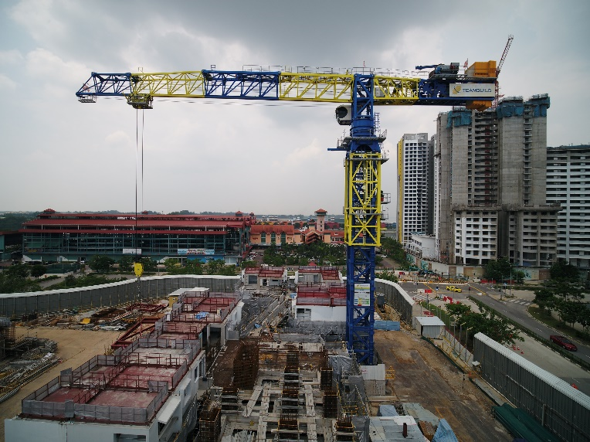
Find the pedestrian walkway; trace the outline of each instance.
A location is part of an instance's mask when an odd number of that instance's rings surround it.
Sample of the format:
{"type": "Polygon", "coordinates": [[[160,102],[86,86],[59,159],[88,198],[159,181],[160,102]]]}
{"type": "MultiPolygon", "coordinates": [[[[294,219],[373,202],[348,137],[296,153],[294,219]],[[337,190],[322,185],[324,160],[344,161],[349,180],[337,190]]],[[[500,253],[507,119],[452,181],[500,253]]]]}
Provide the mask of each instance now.
{"type": "Polygon", "coordinates": [[[507,302],[509,302],[525,306],[529,306],[533,303],[530,301],[525,300],[518,298],[514,298],[510,299],[503,299],[507,302]]]}

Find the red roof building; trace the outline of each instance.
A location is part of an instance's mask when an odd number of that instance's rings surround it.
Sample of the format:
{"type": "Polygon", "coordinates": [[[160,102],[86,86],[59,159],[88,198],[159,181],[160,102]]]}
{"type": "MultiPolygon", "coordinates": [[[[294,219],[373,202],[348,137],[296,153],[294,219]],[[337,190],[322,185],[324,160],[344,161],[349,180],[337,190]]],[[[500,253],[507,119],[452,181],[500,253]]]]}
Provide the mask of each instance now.
{"type": "Polygon", "coordinates": [[[124,255],[140,255],[157,260],[167,257],[173,257],[205,260],[214,259],[221,259],[228,263],[237,263],[248,251],[250,239],[250,228],[256,221],[256,217],[239,212],[234,215],[172,215],[132,214],[58,213],[49,208],[33,220],[24,223],[20,232],[23,236],[23,256],[33,260],[49,261],[68,260],[75,261],[87,259],[94,255],[105,255],[117,260],[124,255]]]}

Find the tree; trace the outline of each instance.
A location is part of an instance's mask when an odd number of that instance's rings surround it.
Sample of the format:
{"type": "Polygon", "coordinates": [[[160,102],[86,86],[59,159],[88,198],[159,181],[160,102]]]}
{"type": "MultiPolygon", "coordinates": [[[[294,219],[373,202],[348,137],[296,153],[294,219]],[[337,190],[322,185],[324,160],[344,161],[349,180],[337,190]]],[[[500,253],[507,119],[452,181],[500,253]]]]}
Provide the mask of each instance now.
{"type": "Polygon", "coordinates": [[[555,308],[559,316],[561,321],[567,324],[575,324],[580,316],[580,312],[584,309],[586,309],[586,306],[578,301],[569,301],[559,298],[555,304],[555,308]]]}
{"type": "Polygon", "coordinates": [[[514,270],[513,268],[512,273],[512,277],[518,285],[519,284],[523,284],[524,280],[526,275],[524,271],[518,270],[514,270]]]}
{"type": "Polygon", "coordinates": [[[577,322],[581,324],[586,334],[589,334],[590,330],[590,309],[586,308],[582,308],[578,313],[578,315],[577,322]]]}
{"type": "Polygon", "coordinates": [[[26,278],[16,275],[10,275],[7,271],[0,274],[0,293],[4,294],[11,293],[20,293],[36,291],[41,290],[41,289],[37,282],[31,281],[26,278]]]}
{"type": "Polygon", "coordinates": [[[30,273],[29,268],[27,265],[21,264],[16,264],[7,268],[6,273],[10,278],[26,278],[28,277],[30,273]]]}
{"type": "Polygon", "coordinates": [[[125,255],[123,256],[122,256],[118,263],[119,265],[119,271],[124,272],[132,271],[131,270],[134,259],[129,255],[125,255]]]}
{"type": "Polygon", "coordinates": [[[157,271],[157,263],[150,257],[141,257],[140,261],[143,267],[144,271],[149,272],[153,272],[157,271]]]}
{"type": "Polygon", "coordinates": [[[480,331],[492,339],[501,344],[512,345],[517,341],[525,341],[519,334],[519,330],[514,327],[508,320],[497,316],[496,312],[490,308],[483,305],[480,307],[482,311],[479,317],[470,318],[470,325],[474,328],[473,335],[480,331]]]}
{"type": "Polygon", "coordinates": [[[512,266],[509,260],[504,257],[502,257],[497,260],[490,260],[486,265],[484,271],[484,278],[489,280],[493,280],[497,282],[502,282],[504,279],[509,278],[512,272],[512,266]]]}
{"type": "Polygon", "coordinates": [[[184,274],[201,275],[204,273],[202,264],[199,260],[195,259],[191,259],[193,260],[187,260],[184,267],[180,268],[180,272],[178,273],[184,274]]]}
{"type": "Polygon", "coordinates": [[[469,306],[462,304],[449,304],[444,307],[458,325],[459,323],[464,331],[465,330],[466,336],[472,337],[479,332],[480,332],[499,343],[512,345],[517,340],[523,341],[524,339],[519,335],[519,331],[507,320],[500,317],[491,309],[482,305],[480,308],[482,313],[474,313],[469,306]]]}
{"type": "Polygon", "coordinates": [[[174,258],[167,258],[164,263],[166,272],[172,274],[176,274],[176,270],[181,267],[181,265],[178,259],[174,258]]]}
{"type": "Polygon", "coordinates": [[[579,278],[579,272],[578,268],[574,266],[569,264],[562,260],[561,260],[552,265],[550,271],[550,275],[552,280],[566,280],[574,283],[578,282],[579,278]]]}
{"type": "Polygon", "coordinates": [[[392,238],[386,237],[381,238],[381,252],[388,257],[392,259],[398,264],[401,269],[407,270],[411,264],[407,257],[405,250],[403,248],[402,244],[392,238]]]}
{"type": "Polygon", "coordinates": [[[90,260],[89,265],[91,269],[98,273],[108,273],[110,269],[111,265],[113,265],[115,261],[111,258],[107,256],[101,255],[94,255],[90,260]]]}
{"type": "Polygon", "coordinates": [[[555,298],[554,293],[549,287],[545,286],[545,287],[538,289],[534,289],[535,297],[534,302],[542,309],[546,311],[547,313],[551,310],[554,305],[555,298]]]}
{"type": "Polygon", "coordinates": [[[32,267],[30,271],[31,276],[37,278],[41,277],[43,275],[47,272],[47,267],[43,265],[39,264],[37,264],[32,267]]]}
{"type": "Polygon", "coordinates": [[[457,322],[466,315],[471,312],[471,308],[465,304],[455,303],[453,304],[445,304],[445,309],[453,319],[457,322]]]}
{"type": "Polygon", "coordinates": [[[382,271],[378,273],[375,274],[376,278],[378,278],[398,283],[398,278],[395,273],[394,271],[382,271]]]}
{"type": "Polygon", "coordinates": [[[219,259],[213,259],[206,262],[206,270],[207,274],[214,275],[221,275],[224,267],[225,267],[225,263],[223,260],[219,259]]]}

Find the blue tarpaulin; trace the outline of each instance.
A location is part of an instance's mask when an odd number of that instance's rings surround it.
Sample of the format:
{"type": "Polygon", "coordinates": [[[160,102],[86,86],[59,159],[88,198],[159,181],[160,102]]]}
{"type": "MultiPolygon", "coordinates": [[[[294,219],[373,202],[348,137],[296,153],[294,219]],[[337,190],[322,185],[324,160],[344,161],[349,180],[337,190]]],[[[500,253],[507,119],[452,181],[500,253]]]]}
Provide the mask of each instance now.
{"type": "Polygon", "coordinates": [[[397,416],[399,415],[394,405],[380,405],[378,413],[378,416],[397,416]]]}
{"type": "Polygon", "coordinates": [[[470,126],[472,122],[472,114],[470,110],[458,110],[456,111],[452,111],[448,112],[447,123],[447,128],[451,128],[451,125],[455,127],[466,126],[470,126]]]}
{"type": "Polygon", "coordinates": [[[400,322],[398,321],[391,321],[378,320],[374,321],[374,330],[379,330],[400,331],[400,322]]]}
{"type": "Polygon", "coordinates": [[[432,440],[432,442],[459,442],[453,431],[448,423],[445,419],[440,419],[438,427],[432,440]]]}

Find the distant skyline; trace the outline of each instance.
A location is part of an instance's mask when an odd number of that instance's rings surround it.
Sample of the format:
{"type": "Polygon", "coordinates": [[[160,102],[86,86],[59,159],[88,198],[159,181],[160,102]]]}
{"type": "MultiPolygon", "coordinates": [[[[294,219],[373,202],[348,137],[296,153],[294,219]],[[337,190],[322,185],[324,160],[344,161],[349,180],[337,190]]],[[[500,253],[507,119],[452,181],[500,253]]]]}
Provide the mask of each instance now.
{"type": "MultiPolygon", "coordinates": [[[[138,209],[166,213],[183,210],[265,214],[290,213],[309,214],[322,207],[331,215],[342,214],[344,194],[343,152],[327,152],[349,128],[336,124],[333,105],[209,100],[155,100],[153,111],[136,111],[119,99],[99,99],[96,105],[78,103],[74,94],[94,72],[153,72],[209,69],[238,70],[247,65],[350,68],[361,66],[412,71],[416,65],[499,60],[509,34],[516,36],[499,79],[503,95],[525,97],[548,92],[552,101],[548,114],[548,145],[553,146],[590,143],[587,129],[589,92],[583,85],[590,69],[588,53],[590,2],[537,0],[480,2],[423,0],[413,2],[377,0],[358,3],[350,0],[300,1],[295,4],[265,0],[212,2],[138,0],[85,2],[73,0],[4,0],[0,5],[0,189],[0,208],[7,211],[36,211],[51,207],[57,211],[135,211],[137,182],[138,209]],[[143,174],[136,175],[143,149],[143,174]]],[[[391,160],[382,166],[383,190],[395,196],[397,190],[396,145],[404,133],[435,133],[437,114],[450,108],[422,106],[380,106],[380,127],[389,135],[382,147],[391,160]]],[[[394,202],[388,206],[390,220],[395,219],[396,209],[394,202]]]]}
{"type": "MultiPolygon", "coordinates": [[[[315,211],[308,213],[275,213],[277,212],[269,213],[254,213],[255,216],[266,217],[298,217],[302,216],[315,217],[315,211]]],[[[103,214],[115,213],[128,214],[134,214],[136,210],[129,211],[107,210],[102,211],[55,211],[59,213],[70,213],[74,214],[78,213],[103,214]]],[[[52,209],[50,208],[46,208],[41,210],[25,211],[12,211],[0,210],[0,217],[7,214],[31,214],[40,213],[47,209],[52,209]]],[[[194,215],[233,215],[239,211],[210,212],[212,211],[195,212],[188,211],[194,215]]],[[[176,210],[169,212],[154,212],[150,211],[150,215],[165,215],[178,212],[182,212],[185,210],[176,210]]],[[[343,218],[343,214],[330,214],[328,211],[327,215],[329,218],[336,217],[343,218]]],[[[242,212],[247,215],[253,212],[242,212]]]]}

